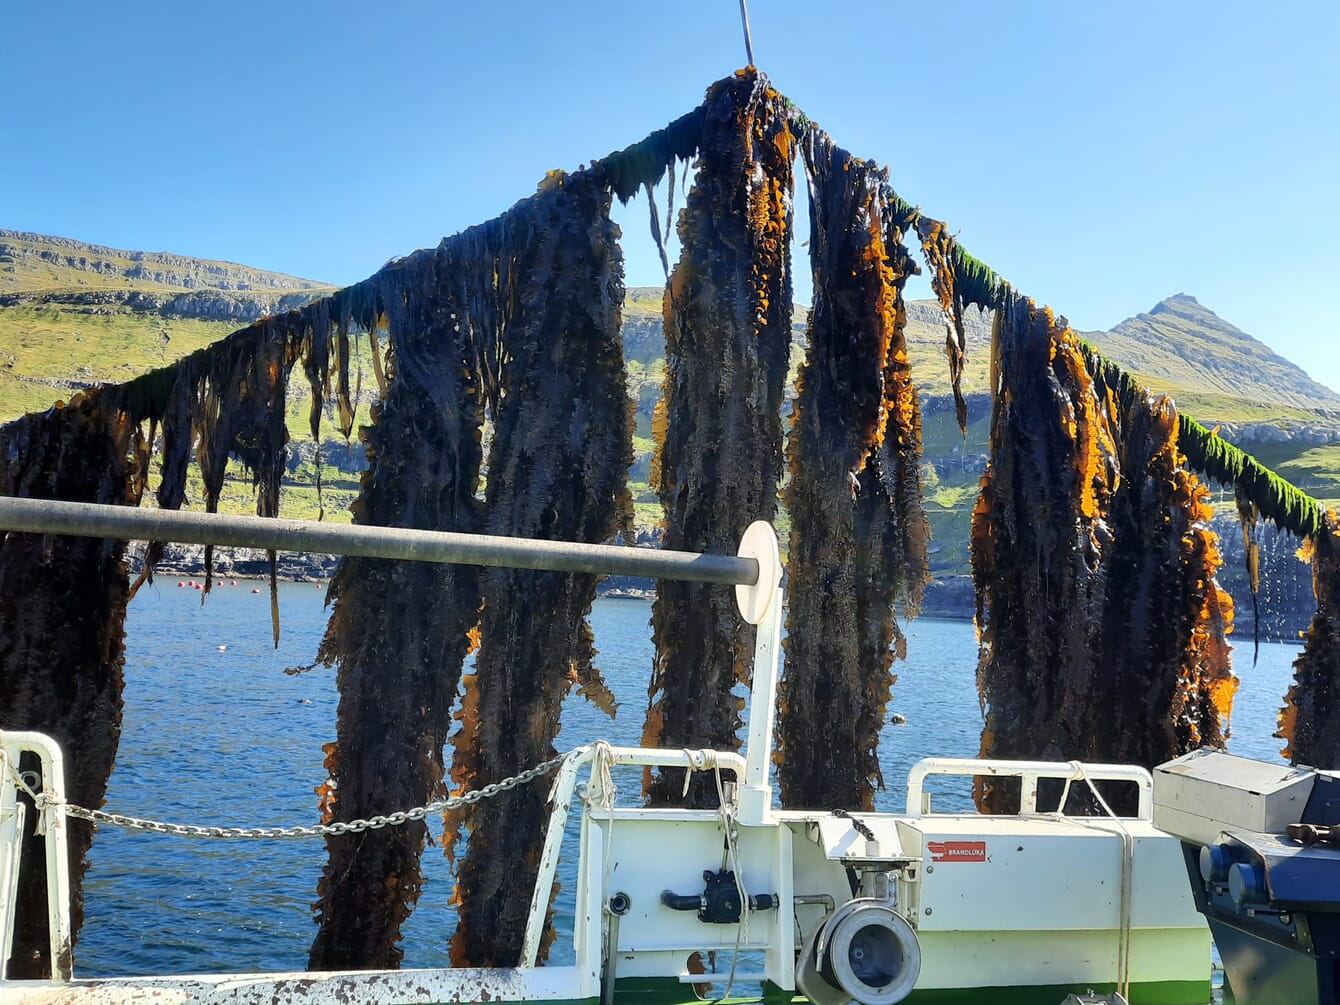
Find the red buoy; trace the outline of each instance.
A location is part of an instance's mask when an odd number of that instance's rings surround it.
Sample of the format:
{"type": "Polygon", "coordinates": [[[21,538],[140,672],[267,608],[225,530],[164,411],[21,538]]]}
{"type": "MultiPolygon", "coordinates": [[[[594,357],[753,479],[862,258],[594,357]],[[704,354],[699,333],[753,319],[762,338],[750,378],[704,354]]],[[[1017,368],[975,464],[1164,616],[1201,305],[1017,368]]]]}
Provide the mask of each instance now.
{"type": "Polygon", "coordinates": [[[253,587],[251,591],[252,594],[258,594],[262,591],[257,587],[253,587]]]}
{"type": "Polygon", "coordinates": [[[177,585],[178,588],[182,588],[186,585],[184,581],[178,581],[176,585],[177,585]]]}

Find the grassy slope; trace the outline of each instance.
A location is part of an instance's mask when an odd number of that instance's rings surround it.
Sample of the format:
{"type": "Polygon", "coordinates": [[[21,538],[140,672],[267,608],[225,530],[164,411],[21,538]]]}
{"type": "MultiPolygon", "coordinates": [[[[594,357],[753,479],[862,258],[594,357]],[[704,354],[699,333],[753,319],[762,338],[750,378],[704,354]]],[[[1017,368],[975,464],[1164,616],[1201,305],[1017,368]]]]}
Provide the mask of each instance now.
{"type": "Polygon", "coordinates": [[[50,386],[52,378],[80,384],[96,381],[123,381],[147,370],[164,365],[226,335],[237,327],[236,322],[165,318],[159,315],[117,309],[98,314],[82,313],[77,309],[54,305],[23,305],[0,309],[0,419],[48,407],[58,398],[67,399],[72,390],[50,386]]]}

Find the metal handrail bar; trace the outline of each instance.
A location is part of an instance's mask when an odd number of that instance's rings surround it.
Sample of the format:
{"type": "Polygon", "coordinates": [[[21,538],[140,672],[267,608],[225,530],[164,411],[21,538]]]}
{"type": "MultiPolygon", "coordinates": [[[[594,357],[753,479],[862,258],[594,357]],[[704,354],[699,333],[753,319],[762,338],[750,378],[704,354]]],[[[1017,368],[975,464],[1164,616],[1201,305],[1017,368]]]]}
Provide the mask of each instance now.
{"type": "Polygon", "coordinates": [[[1136,819],[1152,820],[1152,774],[1140,766],[1119,764],[935,757],[920,759],[910,770],[908,775],[906,813],[912,816],[929,815],[923,803],[923,789],[926,778],[933,775],[1015,777],[1021,778],[1020,815],[1036,813],[1038,779],[1078,780],[1085,777],[1094,781],[1120,781],[1137,785],[1139,792],[1136,819]]]}
{"type": "Polygon", "coordinates": [[[623,575],[733,585],[755,586],[760,576],[757,559],[724,555],[363,525],[344,525],[304,520],[204,513],[0,496],[0,531],[51,534],[322,553],[390,559],[548,570],[558,572],[623,575]]]}

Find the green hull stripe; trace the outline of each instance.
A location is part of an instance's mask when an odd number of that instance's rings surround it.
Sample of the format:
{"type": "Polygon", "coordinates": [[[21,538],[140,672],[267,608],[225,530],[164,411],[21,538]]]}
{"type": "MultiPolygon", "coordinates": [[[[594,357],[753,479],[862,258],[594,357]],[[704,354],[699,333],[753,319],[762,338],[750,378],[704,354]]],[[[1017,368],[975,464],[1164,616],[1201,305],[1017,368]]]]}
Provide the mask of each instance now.
{"type": "MultiPolygon", "coordinates": [[[[1117,990],[1116,983],[1103,984],[1053,985],[1022,987],[992,987],[968,989],[948,989],[915,991],[905,1000],[910,1005],[1019,1005],[1059,1005],[1067,995],[1090,992],[1104,994],[1117,990]]],[[[1211,986],[1208,977],[1203,981],[1176,981],[1133,983],[1130,987],[1130,1005],[1207,1005],[1211,999],[1211,986]]]]}
{"type": "MultiPolygon", "coordinates": [[[[1067,995],[1091,991],[1103,994],[1116,990],[1116,984],[1080,984],[926,990],[915,991],[906,999],[907,1005],[1060,1005],[1067,995]]],[[[694,996],[691,986],[665,979],[632,978],[618,981],[615,999],[617,1005],[698,1005],[702,1001],[694,996]]],[[[1131,984],[1130,1005],[1206,1005],[1212,1000],[1209,978],[1203,981],[1174,981],[1131,984]]],[[[805,1003],[807,999],[784,992],[769,985],[763,996],[742,996],[725,999],[723,1005],[765,1002],[771,1005],[782,1003],[805,1003]]],[[[598,998],[549,1000],[548,1005],[597,1005],[598,998]]],[[[493,1001],[488,1005],[510,1005],[503,1001],[493,1001]]]]}

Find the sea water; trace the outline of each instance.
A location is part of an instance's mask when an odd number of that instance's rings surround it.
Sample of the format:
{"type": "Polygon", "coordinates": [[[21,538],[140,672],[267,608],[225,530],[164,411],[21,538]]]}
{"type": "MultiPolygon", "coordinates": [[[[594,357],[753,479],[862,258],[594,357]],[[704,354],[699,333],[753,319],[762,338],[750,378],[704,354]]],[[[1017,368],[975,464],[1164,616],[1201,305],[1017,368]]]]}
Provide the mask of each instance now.
{"type": "MultiPolygon", "coordinates": [[[[266,587],[218,585],[202,606],[200,592],[163,577],[137,595],[128,612],[124,728],[106,803],[111,811],[169,821],[228,826],[283,826],[316,822],[316,788],[324,779],[322,745],[334,739],[337,698],[333,670],[322,667],[291,676],[284,669],[311,663],[325,626],[324,590],[311,584],[281,584],[281,644],[273,648],[266,587]]],[[[304,969],[314,929],[310,907],[326,853],[320,838],[255,841],[191,839],[102,827],[94,840],[85,887],[86,918],[76,953],[76,974],[85,976],[304,969]]],[[[922,619],[906,625],[909,659],[899,664],[890,709],[906,716],[906,724],[885,726],[879,747],[885,788],[875,799],[879,810],[903,810],[907,769],[921,756],[973,756],[978,748],[982,722],[975,685],[976,639],[971,623],[922,619]]],[[[557,746],[561,751],[598,738],[635,746],[640,738],[652,652],[647,601],[606,599],[597,601],[592,614],[600,667],[621,705],[614,720],[574,695],[565,703],[557,746]]],[[[1243,681],[1234,708],[1231,750],[1253,757],[1276,758],[1282,742],[1270,736],[1299,646],[1263,642],[1259,663],[1253,668],[1249,641],[1237,650],[1236,672],[1243,681]]],[[[445,966],[454,919],[451,875],[439,843],[440,821],[430,820],[434,843],[423,853],[424,891],[404,930],[405,967],[445,966]]],[[[569,960],[576,845],[567,840],[553,961],[569,960]]],[[[969,808],[967,785],[939,782],[934,796],[937,809],[969,808]]],[[[637,773],[621,772],[617,779],[626,802],[637,798],[637,773]]]]}

